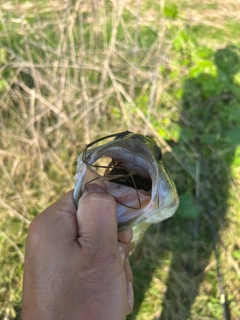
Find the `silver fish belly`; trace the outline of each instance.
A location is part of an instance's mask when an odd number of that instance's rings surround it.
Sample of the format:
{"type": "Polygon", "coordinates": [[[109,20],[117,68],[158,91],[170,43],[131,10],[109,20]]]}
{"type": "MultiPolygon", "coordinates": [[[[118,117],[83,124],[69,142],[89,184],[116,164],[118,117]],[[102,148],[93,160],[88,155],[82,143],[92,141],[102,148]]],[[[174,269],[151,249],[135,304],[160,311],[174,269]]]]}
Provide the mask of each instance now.
{"type": "Polygon", "coordinates": [[[175,185],[169,174],[166,170],[162,162],[162,154],[161,150],[153,139],[147,136],[127,131],[101,138],[89,144],[78,159],[75,177],[74,199],[77,204],[85,189],[86,185],[97,179],[101,179],[101,183],[105,183],[106,191],[116,199],[118,227],[120,231],[130,229],[143,222],[147,224],[157,223],[172,216],[178,207],[179,201],[175,185]],[[98,146],[94,146],[104,139],[115,137],[115,139],[105,144],[98,146]],[[95,163],[103,157],[109,159],[105,165],[99,165],[95,163]],[[96,169],[104,168],[105,172],[100,174],[96,169]]]}

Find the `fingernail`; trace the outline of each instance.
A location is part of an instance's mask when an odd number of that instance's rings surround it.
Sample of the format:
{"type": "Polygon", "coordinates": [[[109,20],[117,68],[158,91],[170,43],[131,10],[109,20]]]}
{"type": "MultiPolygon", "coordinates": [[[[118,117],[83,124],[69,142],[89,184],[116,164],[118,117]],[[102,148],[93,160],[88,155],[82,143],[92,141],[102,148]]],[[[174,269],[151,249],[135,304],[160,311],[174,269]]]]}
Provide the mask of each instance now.
{"type": "Polygon", "coordinates": [[[87,185],[86,188],[87,192],[90,193],[105,193],[108,191],[98,184],[94,183],[91,183],[87,185]]]}
{"type": "Polygon", "coordinates": [[[125,254],[125,252],[123,248],[121,246],[118,248],[120,255],[121,259],[124,264],[125,261],[125,257],[126,259],[125,254]]]}
{"type": "Polygon", "coordinates": [[[129,282],[127,286],[127,298],[128,304],[130,308],[130,314],[133,310],[134,300],[134,296],[133,287],[131,282],[129,282]]]}

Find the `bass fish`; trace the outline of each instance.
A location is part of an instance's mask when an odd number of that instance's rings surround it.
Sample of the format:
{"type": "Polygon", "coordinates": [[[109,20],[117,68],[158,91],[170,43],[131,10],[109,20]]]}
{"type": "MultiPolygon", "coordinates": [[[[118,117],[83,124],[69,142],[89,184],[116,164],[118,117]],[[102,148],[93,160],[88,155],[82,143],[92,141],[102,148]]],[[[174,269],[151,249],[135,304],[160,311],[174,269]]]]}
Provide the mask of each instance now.
{"type": "Polygon", "coordinates": [[[87,185],[93,181],[99,179],[105,184],[107,192],[116,199],[118,228],[119,232],[125,230],[130,229],[134,227],[134,238],[138,237],[135,232],[136,226],[140,224],[145,226],[153,223],[157,223],[172,216],[178,207],[179,200],[175,185],[168,172],[164,166],[162,160],[162,151],[151,137],[136,133],[126,131],[114,134],[99,139],[87,145],[85,149],[78,159],[75,177],[74,199],[77,204],[87,185]],[[95,146],[101,141],[110,138],[114,138],[109,142],[95,146]]]}

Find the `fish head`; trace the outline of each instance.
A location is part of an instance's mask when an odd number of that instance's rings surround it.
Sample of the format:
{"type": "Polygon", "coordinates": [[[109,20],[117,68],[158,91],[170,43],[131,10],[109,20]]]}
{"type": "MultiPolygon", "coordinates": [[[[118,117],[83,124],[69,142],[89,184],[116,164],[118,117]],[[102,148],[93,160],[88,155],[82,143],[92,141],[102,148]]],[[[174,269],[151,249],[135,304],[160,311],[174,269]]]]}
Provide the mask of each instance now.
{"type": "Polygon", "coordinates": [[[136,133],[127,131],[109,136],[116,139],[99,146],[95,146],[95,141],[87,146],[83,153],[79,156],[75,178],[76,182],[74,192],[74,198],[77,204],[79,199],[83,193],[87,184],[97,179],[101,179],[105,185],[107,192],[116,199],[117,213],[117,218],[119,231],[130,229],[143,222],[148,224],[157,223],[172,216],[178,207],[179,201],[175,185],[162,161],[162,151],[156,143],[151,137],[136,133]],[[108,157],[108,162],[102,166],[96,164],[102,157],[108,157]],[[104,167],[104,173],[100,174],[97,171],[98,167],[104,167]]]}

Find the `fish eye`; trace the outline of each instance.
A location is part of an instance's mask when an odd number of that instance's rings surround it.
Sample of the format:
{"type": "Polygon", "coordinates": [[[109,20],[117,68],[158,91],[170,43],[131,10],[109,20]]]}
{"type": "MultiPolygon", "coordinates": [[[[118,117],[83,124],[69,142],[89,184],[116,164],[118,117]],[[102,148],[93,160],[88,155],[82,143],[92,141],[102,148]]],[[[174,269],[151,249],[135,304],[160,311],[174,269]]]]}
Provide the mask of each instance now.
{"type": "Polygon", "coordinates": [[[128,131],[124,131],[124,132],[117,133],[115,136],[114,140],[115,140],[124,138],[133,132],[128,131]]]}
{"type": "Polygon", "coordinates": [[[153,147],[156,158],[160,161],[162,158],[162,153],[160,148],[156,145],[153,146],[155,147],[153,147]]]}
{"type": "Polygon", "coordinates": [[[137,141],[145,142],[145,136],[142,135],[137,133],[132,133],[129,137],[129,138],[139,140],[137,141]]]}
{"type": "Polygon", "coordinates": [[[161,150],[156,143],[156,142],[152,136],[148,135],[146,137],[151,140],[152,143],[154,143],[153,148],[155,157],[160,161],[161,159],[162,161],[162,152],[161,150]]]}

